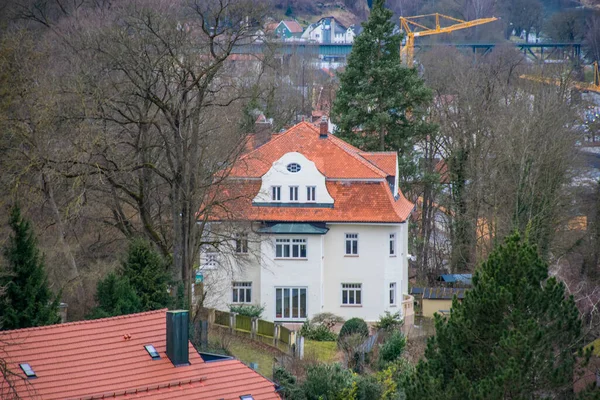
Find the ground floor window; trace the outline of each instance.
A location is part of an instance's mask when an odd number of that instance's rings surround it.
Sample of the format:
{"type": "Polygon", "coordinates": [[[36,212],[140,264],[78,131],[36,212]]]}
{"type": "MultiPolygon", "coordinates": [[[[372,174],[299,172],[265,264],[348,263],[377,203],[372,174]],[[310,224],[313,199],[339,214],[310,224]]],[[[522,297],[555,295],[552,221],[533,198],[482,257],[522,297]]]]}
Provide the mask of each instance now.
{"type": "Polygon", "coordinates": [[[307,314],[307,288],[293,287],[280,287],[276,289],[276,312],[275,319],[297,319],[306,318],[307,314]]]}
{"type": "Polygon", "coordinates": [[[342,305],[362,305],[362,283],[342,283],[342,305]]]}
{"type": "Polygon", "coordinates": [[[233,286],[232,301],[234,303],[252,303],[252,282],[233,282],[233,286]]]}
{"type": "Polygon", "coordinates": [[[390,305],[396,305],[396,283],[394,282],[392,283],[390,283],[389,290],[389,299],[390,305]]]}

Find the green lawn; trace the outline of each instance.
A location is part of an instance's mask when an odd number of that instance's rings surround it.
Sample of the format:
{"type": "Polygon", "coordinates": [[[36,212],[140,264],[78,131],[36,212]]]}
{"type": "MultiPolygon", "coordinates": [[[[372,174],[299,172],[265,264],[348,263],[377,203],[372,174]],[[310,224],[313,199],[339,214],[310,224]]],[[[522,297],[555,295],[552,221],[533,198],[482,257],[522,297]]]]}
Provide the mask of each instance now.
{"type": "Polygon", "coordinates": [[[254,345],[249,341],[236,338],[233,338],[229,345],[229,352],[234,356],[246,364],[253,362],[258,363],[258,372],[268,378],[272,378],[272,373],[274,361],[274,354],[257,345],[257,346],[254,345]]]}
{"type": "Polygon", "coordinates": [[[596,356],[600,357],[600,338],[598,339],[584,347],[586,348],[586,349],[593,345],[594,347],[593,354],[596,356]]]}
{"type": "Polygon", "coordinates": [[[337,361],[337,343],[334,341],[328,342],[324,342],[305,340],[305,352],[304,350],[305,357],[316,357],[318,361],[325,362],[333,362],[337,361]]]}

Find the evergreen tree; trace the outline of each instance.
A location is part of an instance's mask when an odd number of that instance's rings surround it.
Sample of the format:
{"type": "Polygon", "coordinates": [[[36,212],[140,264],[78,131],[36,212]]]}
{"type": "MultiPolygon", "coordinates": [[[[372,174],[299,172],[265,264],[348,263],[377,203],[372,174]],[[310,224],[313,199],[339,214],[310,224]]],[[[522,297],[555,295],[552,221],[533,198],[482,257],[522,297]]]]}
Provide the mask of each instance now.
{"type": "Polygon", "coordinates": [[[90,319],[118,316],[144,311],[141,305],[141,302],[135,290],[126,277],[120,276],[114,273],[110,273],[102,280],[98,281],[96,296],[97,305],[93,310],[89,316],[90,319]]]}
{"type": "Polygon", "coordinates": [[[400,63],[400,53],[401,33],[394,33],[395,27],[391,20],[393,13],[384,7],[385,0],[375,0],[368,20],[363,25],[363,31],[355,40],[345,71],[339,75],[340,85],[332,110],[332,119],[337,124],[338,136],[365,151],[398,151],[402,177],[411,174],[414,164],[411,155],[415,140],[424,137],[432,130],[432,126],[424,121],[423,114],[432,97],[431,92],[425,85],[414,68],[407,68],[400,63]]]}
{"type": "Polygon", "coordinates": [[[13,232],[4,250],[4,254],[7,264],[0,276],[0,287],[4,287],[5,291],[0,301],[0,320],[2,324],[2,329],[16,329],[54,324],[60,322],[60,317],[58,312],[59,298],[53,295],[48,286],[47,276],[43,258],[39,252],[33,230],[29,221],[22,218],[19,206],[13,206],[10,215],[9,224],[13,232]]]}
{"type": "Polygon", "coordinates": [[[140,300],[142,311],[149,311],[171,306],[171,297],[168,292],[168,288],[170,281],[170,277],[166,263],[163,259],[151,246],[147,241],[139,239],[132,241],[129,245],[127,259],[123,262],[120,275],[127,278],[140,300]]]}
{"type": "Polygon", "coordinates": [[[566,296],[564,285],[548,275],[548,268],[533,246],[523,242],[517,234],[507,238],[504,245],[497,248],[475,274],[472,288],[461,303],[454,299],[450,316],[446,319],[436,314],[436,336],[429,341],[426,353],[426,361],[421,361],[407,389],[407,398],[448,399],[507,399],[572,398],[574,370],[578,355],[582,355],[582,331],[578,311],[572,298],[566,296]]]}

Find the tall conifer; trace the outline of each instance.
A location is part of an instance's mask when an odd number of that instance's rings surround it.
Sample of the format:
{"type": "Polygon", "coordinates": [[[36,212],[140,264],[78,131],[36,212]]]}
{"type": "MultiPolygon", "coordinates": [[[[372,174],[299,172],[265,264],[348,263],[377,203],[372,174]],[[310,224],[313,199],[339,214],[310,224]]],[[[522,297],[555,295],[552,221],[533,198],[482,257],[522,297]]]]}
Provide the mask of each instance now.
{"type": "Polygon", "coordinates": [[[451,313],[447,319],[436,315],[436,335],[429,343],[425,355],[427,360],[419,363],[415,377],[407,389],[407,398],[445,399],[512,399],[571,398],[575,368],[578,356],[582,354],[582,328],[578,311],[572,298],[566,294],[564,285],[548,275],[548,268],[535,249],[515,234],[507,239],[504,245],[497,248],[475,274],[472,288],[461,302],[454,298],[451,313]]]}
{"type": "Polygon", "coordinates": [[[0,318],[2,329],[15,329],[47,325],[60,322],[60,317],[58,312],[59,300],[51,291],[48,286],[48,282],[43,258],[38,251],[36,239],[30,222],[22,218],[19,206],[15,206],[11,209],[9,224],[13,231],[3,252],[6,262],[5,266],[0,273],[0,287],[4,287],[4,293],[0,301],[0,318]]]}
{"type": "Polygon", "coordinates": [[[432,125],[427,123],[423,117],[424,113],[432,98],[431,92],[419,77],[416,69],[401,65],[399,52],[402,36],[396,29],[391,20],[393,13],[384,6],[385,0],[374,0],[369,19],[363,25],[363,31],[356,37],[345,71],[340,74],[340,87],[336,95],[332,110],[332,118],[338,129],[337,135],[365,151],[395,151],[399,153],[400,169],[401,176],[406,176],[412,173],[415,164],[413,158],[413,145],[418,138],[422,138],[432,131],[432,125]]]}

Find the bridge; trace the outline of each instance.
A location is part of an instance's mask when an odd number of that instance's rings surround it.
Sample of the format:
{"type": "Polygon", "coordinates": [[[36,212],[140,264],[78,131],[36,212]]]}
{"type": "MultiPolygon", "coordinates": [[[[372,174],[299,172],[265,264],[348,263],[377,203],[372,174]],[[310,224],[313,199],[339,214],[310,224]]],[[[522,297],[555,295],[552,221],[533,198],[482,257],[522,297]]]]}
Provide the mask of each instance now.
{"type": "MultiPolygon", "coordinates": [[[[275,43],[267,43],[244,44],[233,47],[233,54],[253,54],[268,53],[288,55],[294,54],[327,57],[345,57],[349,55],[352,49],[352,44],[326,44],[295,42],[279,42],[275,43]]],[[[560,56],[560,58],[570,57],[577,60],[581,54],[581,43],[517,43],[513,45],[527,55],[539,60],[545,60],[555,56],[560,56]]],[[[480,53],[484,54],[490,51],[496,46],[504,45],[504,43],[479,43],[457,44],[449,43],[447,44],[415,44],[415,48],[422,49],[434,47],[454,47],[467,49],[471,49],[473,53],[480,53]]]]}

